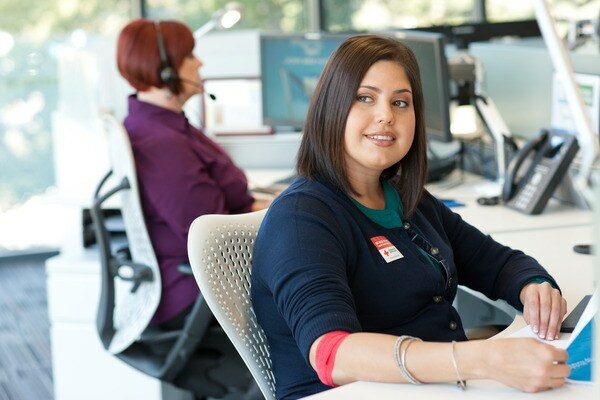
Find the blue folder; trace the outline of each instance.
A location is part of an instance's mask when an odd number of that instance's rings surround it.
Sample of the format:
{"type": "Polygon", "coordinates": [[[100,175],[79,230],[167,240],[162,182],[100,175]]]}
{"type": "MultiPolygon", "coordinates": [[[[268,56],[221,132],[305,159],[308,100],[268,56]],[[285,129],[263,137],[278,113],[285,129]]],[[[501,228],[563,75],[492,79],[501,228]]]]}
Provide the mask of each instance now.
{"type": "Polygon", "coordinates": [[[568,378],[574,381],[587,382],[591,382],[592,377],[591,369],[592,371],[593,353],[592,344],[594,319],[592,318],[581,331],[572,343],[567,347],[568,358],[567,363],[571,368],[571,372],[568,378]]]}

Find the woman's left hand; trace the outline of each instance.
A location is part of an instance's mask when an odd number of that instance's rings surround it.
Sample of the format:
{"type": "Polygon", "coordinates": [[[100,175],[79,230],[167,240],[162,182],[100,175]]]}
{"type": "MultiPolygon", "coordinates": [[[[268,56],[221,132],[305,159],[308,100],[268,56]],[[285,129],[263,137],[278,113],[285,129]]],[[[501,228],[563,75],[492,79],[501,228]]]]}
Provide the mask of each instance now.
{"type": "Polygon", "coordinates": [[[567,304],[565,300],[558,289],[553,288],[551,284],[547,282],[540,283],[532,283],[528,284],[521,290],[520,299],[524,306],[523,313],[524,320],[532,327],[533,332],[543,339],[550,340],[558,339],[561,324],[567,310],[567,304]]]}

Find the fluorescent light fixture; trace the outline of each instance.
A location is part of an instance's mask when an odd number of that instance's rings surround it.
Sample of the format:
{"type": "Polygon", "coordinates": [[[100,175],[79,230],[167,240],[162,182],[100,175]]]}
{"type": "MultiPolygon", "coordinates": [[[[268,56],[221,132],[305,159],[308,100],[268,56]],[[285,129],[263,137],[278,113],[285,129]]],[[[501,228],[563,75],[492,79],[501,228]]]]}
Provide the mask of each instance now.
{"type": "Polygon", "coordinates": [[[223,8],[218,10],[214,13],[209,21],[195,31],[194,32],[194,38],[197,39],[213,29],[229,29],[239,22],[243,16],[243,6],[237,2],[229,2],[223,8]]]}

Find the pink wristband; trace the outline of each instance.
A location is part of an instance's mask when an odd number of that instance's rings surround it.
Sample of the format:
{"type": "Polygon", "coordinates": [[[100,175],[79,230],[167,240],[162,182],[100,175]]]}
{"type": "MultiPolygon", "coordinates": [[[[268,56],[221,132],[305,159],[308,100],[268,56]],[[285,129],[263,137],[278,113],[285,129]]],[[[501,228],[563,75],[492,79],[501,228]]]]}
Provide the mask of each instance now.
{"type": "Polygon", "coordinates": [[[339,347],[345,338],[351,334],[345,331],[332,331],[323,336],[317,347],[316,356],[316,369],[319,379],[326,385],[334,387],[336,386],[333,381],[332,376],[336,354],[339,347]]]}

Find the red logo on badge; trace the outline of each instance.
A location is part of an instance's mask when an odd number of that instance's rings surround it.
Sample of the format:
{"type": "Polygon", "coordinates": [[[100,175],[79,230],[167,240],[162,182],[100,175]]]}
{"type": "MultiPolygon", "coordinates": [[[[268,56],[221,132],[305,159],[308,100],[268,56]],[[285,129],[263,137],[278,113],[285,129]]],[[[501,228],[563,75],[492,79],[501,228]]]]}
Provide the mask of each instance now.
{"type": "Polygon", "coordinates": [[[370,239],[377,249],[378,250],[387,249],[385,248],[391,247],[393,246],[389,240],[384,236],[377,236],[370,239]]]}
{"type": "Polygon", "coordinates": [[[371,241],[387,263],[398,259],[403,258],[402,253],[384,236],[371,237],[371,241]]]}

